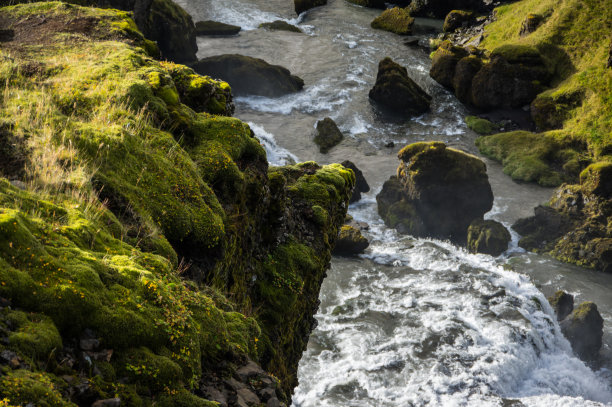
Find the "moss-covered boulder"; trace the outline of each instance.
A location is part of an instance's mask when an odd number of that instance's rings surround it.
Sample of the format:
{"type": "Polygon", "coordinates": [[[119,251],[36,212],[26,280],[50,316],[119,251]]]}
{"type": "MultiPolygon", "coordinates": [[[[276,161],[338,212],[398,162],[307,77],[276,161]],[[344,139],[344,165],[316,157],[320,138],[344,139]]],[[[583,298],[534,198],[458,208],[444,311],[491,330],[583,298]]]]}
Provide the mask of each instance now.
{"type": "Polygon", "coordinates": [[[365,193],[370,191],[370,187],[367,182],[362,172],[352,161],[346,160],[341,163],[344,167],[353,170],[356,178],[356,182],[354,190],[349,203],[358,202],[361,198],[361,193],[365,193]]]}
{"type": "Polygon", "coordinates": [[[327,4],[327,0],[294,0],[294,5],[295,11],[298,15],[310,9],[317,7],[322,6],[327,4]]]}
{"type": "Polygon", "coordinates": [[[584,97],[583,92],[547,92],[540,93],[531,103],[530,108],[531,117],[539,131],[545,131],[559,129],[563,128],[563,124],[570,116],[570,112],[577,107],[581,105],[584,97]]]}
{"type": "Polygon", "coordinates": [[[468,52],[462,47],[455,46],[449,41],[443,41],[438,47],[433,55],[431,68],[429,73],[432,78],[445,87],[452,87],[455,74],[455,69],[459,60],[468,56],[468,52]]]}
{"type": "Polygon", "coordinates": [[[473,15],[473,11],[459,10],[452,10],[446,15],[443,26],[443,32],[451,32],[462,26],[467,23],[472,19],[473,15]]]}
{"type": "Polygon", "coordinates": [[[368,240],[364,237],[359,229],[349,225],[344,225],[340,230],[334,250],[334,254],[347,256],[354,255],[361,253],[369,246],[368,240]]]}
{"type": "Polygon", "coordinates": [[[359,5],[364,7],[381,9],[385,9],[386,5],[384,0],[347,0],[348,2],[359,5]]]}
{"type": "Polygon", "coordinates": [[[602,345],[603,329],[603,320],[595,304],[591,302],[584,302],[577,307],[570,315],[560,322],[561,330],[572,346],[575,353],[582,359],[588,361],[593,360],[597,358],[602,345]]]}
{"type": "MultiPolygon", "coordinates": [[[[481,69],[483,64],[482,60],[478,57],[474,55],[470,55],[462,58],[456,63],[453,76],[451,81],[451,85],[457,98],[462,102],[467,104],[471,104],[473,99],[472,94],[472,83],[475,76],[481,69]]],[[[447,60],[450,64],[451,59],[447,60]]],[[[439,75],[443,75],[441,72],[439,75]]]]}
{"type": "Polygon", "coordinates": [[[562,290],[558,290],[551,296],[547,298],[554,311],[558,321],[560,321],[564,319],[571,314],[574,308],[574,297],[562,290]]]}
{"type": "Polygon", "coordinates": [[[584,194],[596,196],[601,199],[608,200],[612,198],[612,162],[606,161],[592,164],[580,173],[580,180],[581,188],[584,194]]]}
{"type": "Polygon", "coordinates": [[[494,256],[499,256],[507,250],[511,237],[507,229],[499,222],[491,220],[483,220],[479,219],[474,221],[469,225],[467,233],[467,247],[471,252],[488,254],[494,256]]]}
{"type": "Polygon", "coordinates": [[[406,146],[398,154],[401,161],[397,171],[397,177],[393,177],[383,185],[381,193],[377,196],[378,210],[386,224],[399,230],[400,232],[451,240],[460,244],[466,244],[468,226],[476,219],[480,219],[492,207],[493,197],[486,173],[486,165],[476,157],[448,147],[442,142],[421,142],[406,146]]]}
{"type": "Polygon", "coordinates": [[[298,27],[294,25],[290,24],[285,21],[281,20],[274,20],[276,21],[263,23],[259,25],[259,28],[263,28],[272,31],[285,31],[298,33],[302,33],[302,30],[298,27]]]}
{"type": "Polygon", "coordinates": [[[524,21],[522,23],[519,33],[520,36],[525,36],[535,32],[538,27],[542,24],[544,20],[544,16],[537,14],[531,13],[526,16],[524,21]]]}
{"type": "Polygon", "coordinates": [[[497,130],[497,126],[489,120],[475,116],[468,116],[464,119],[468,127],[475,132],[481,135],[488,135],[492,133],[497,130]]]}
{"type": "Polygon", "coordinates": [[[332,119],[328,117],[316,122],[316,134],[314,138],[314,142],[318,145],[321,153],[326,153],[333,147],[340,143],[343,139],[343,134],[332,119]]]}
{"type": "Polygon", "coordinates": [[[234,54],[226,54],[205,58],[200,60],[192,66],[195,71],[202,75],[206,75],[216,78],[221,78],[229,83],[235,95],[256,95],[272,97],[276,97],[301,90],[305,84],[302,79],[290,73],[287,69],[277,65],[272,65],[261,59],[234,54]]]}
{"type": "Polygon", "coordinates": [[[384,107],[392,111],[406,115],[419,115],[429,110],[431,97],[422,89],[408,76],[406,68],[394,62],[391,58],[388,57],[379,62],[377,77],[375,85],[369,92],[369,98],[384,107]]]}
{"type": "Polygon", "coordinates": [[[196,34],[201,36],[220,35],[225,35],[225,36],[238,34],[241,30],[241,27],[216,21],[207,20],[205,21],[199,21],[195,23],[196,34]]]}
{"type": "Polygon", "coordinates": [[[383,11],[381,15],[375,18],[371,23],[372,28],[388,31],[401,35],[410,35],[412,32],[412,25],[414,24],[414,20],[407,9],[398,7],[394,7],[394,8],[383,11]]]}

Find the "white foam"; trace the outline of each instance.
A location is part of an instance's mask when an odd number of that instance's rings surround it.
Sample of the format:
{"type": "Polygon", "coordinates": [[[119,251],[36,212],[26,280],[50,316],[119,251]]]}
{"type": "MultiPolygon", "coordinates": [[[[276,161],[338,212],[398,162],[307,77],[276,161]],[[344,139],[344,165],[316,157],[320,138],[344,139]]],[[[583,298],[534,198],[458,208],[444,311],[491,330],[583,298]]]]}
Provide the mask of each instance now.
{"type": "Polygon", "coordinates": [[[251,129],[264,147],[266,151],[268,162],[272,165],[281,166],[298,162],[298,157],[290,152],[286,149],[277,145],[274,135],[266,131],[263,127],[251,122],[247,122],[251,129]]]}

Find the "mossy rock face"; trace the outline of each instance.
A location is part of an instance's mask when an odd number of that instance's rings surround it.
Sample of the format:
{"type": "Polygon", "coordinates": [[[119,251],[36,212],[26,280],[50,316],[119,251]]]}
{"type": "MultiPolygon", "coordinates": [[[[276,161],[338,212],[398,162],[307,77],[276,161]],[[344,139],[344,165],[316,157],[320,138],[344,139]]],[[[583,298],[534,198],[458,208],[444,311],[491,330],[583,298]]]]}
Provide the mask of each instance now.
{"type": "Polygon", "coordinates": [[[4,398],[8,399],[11,405],[25,405],[29,404],[42,407],[76,407],[76,404],[65,400],[61,393],[61,387],[58,385],[59,381],[54,375],[29,371],[30,370],[18,369],[20,370],[11,371],[0,377],[0,393],[4,398]]]}
{"type": "Polygon", "coordinates": [[[387,224],[393,227],[402,222],[403,228],[418,236],[427,236],[451,240],[460,244],[466,244],[467,228],[473,220],[480,219],[492,207],[493,197],[486,173],[486,166],[480,159],[457,150],[449,148],[442,142],[422,142],[408,145],[397,154],[401,161],[397,171],[397,179],[392,179],[389,184],[377,197],[379,212],[387,224]],[[405,214],[406,220],[396,218],[400,214],[405,214]]]}
{"type": "Polygon", "coordinates": [[[285,31],[298,33],[302,33],[302,30],[298,27],[294,25],[290,24],[285,21],[281,20],[276,20],[276,21],[265,23],[260,24],[258,28],[262,28],[273,31],[285,31]]]}
{"type": "Polygon", "coordinates": [[[603,320],[595,304],[591,302],[585,302],[581,304],[568,316],[560,323],[561,329],[564,335],[569,341],[575,353],[582,359],[587,361],[597,359],[600,350],[602,345],[603,329],[603,320]]]}
{"type": "Polygon", "coordinates": [[[354,190],[349,203],[358,202],[361,198],[361,193],[370,192],[370,187],[367,182],[362,172],[352,161],[346,160],[341,163],[344,167],[353,170],[356,178],[356,182],[354,190]]]}
{"type": "Polygon", "coordinates": [[[229,24],[219,22],[215,21],[208,20],[206,21],[199,21],[195,23],[196,34],[202,36],[218,35],[227,36],[235,35],[239,33],[241,29],[241,27],[229,24]]]}
{"type": "Polygon", "coordinates": [[[544,17],[538,14],[529,13],[526,17],[521,26],[519,33],[520,36],[525,36],[535,32],[538,27],[544,22],[544,17]]]}
{"type": "Polygon", "coordinates": [[[467,247],[471,252],[489,254],[493,256],[498,256],[507,250],[511,237],[509,232],[501,223],[491,220],[475,220],[469,225],[467,239],[467,247]]]}
{"type": "Polygon", "coordinates": [[[481,59],[473,55],[461,58],[456,64],[453,77],[452,78],[452,88],[454,88],[455,94],[458,99],[464,103],[470,104],[472,100],[472,82],[474,77],[480,70],[483,64],[481,59]]]}
{"type": "Polygon", "coordinates": [[[384,9],[386,8],[385,1],[383,0],[347,0],[348,2],[359,5],[360,6],[371,8],[384,9]]]}
{"type": "Polygon", "coordinates": [[[582,191],[587,195],[593,195],[606,200],[612,198],[612,162],[606,162],[598,162],[587,167],[580,175],[580,182],[582,191]]]}
{"type": "Polygon", "coordinates": [[[468,56],[468,52],[462,47],[452,45],[450,41],[443,41],[438,47],[434,54],[433,53],[432,65],[429,73],[432,78],[445,87],[452,87],[455,74],[455,68],[460,60],[468,56]]]}
{"type": "Polygon", "coordinates": [[[326,153],[333,147],[340,143],[343,139],[342,133],[339,129],[334,121],[331,118],[327,117],[316,123],[316,134],[314,138],[314,142],[319,146],[321,153],[326,153]]]}
{"type": "Polygon", "coordinates": [[[571,314],[574,308],[574,297],[562,290],[558,290],[555,294],[548,298],[548,300],[554,311],[558,321],[560,321],[564,319],[571,314]]]}
{"type": "Polygon", "coordinates": [[[451,32],[455,30],[463,25],[467,23],[471,20],[473,16],[473,12],[464,10],[452,10],[446,15],[443,26],[443,32],[451,32]]]}
{"type": "Polygon", "coordinates": [[[8,336],[9,346],[25,356],[33,358],[37,360],[47,360],[53,351],[60,351],[62,348],[62,339],[56,327],[51,319],[45,315],[29,314],[22,313],[18,311],[13,311],[7,317],[9,320],[22,322],[20,323],[13,323],[14,332],[8,336]],[[18,313],[22,314],[22,318],[16,318],[18,313]]]}
{"type": "Polygon", "coordinates": [[[225,54],[202,59],[193,65],[194,70],[200,74],[223,79],[231,85],[234,94],[241,95],[256,95],[272,97],[276,97],[302,90],[304,83],[302,79],[290,73],[287,69],[280,66],[268,64],[265,60],[234,54],[225,54]]]}
{"type": "Polygon", "coordinates": [[[569,118],[571,110],[579,106],[582,102],[583,96],[579,93],[574,93],[551,96],[544,92],[536,97],[530,104],[530,111],[532,119],[539,131],[544,131],[557,129],[561,129],[565,121],[569,118]]]}
{"type": "Polygon", "coordinates": [[[468,116],[464,119],[468,127],[475,132],[482,135],[488,135],[494,132],[497,128],[497,126],[488,120],[474,116],[468,116]]]}
{"type": "Polygon", "coordinates": [[[327,0],[294,0],[294,5],[295,11],[298,15],[310,9],[317,7],[322,6],[327,4],[327,0]]]}
{"type": "Polygon", "coordinates": [[[412,25],[414,24],[414,20],[407,9],[398,7],[394,7],[394,8],[383,11],[381,15],[375,18],[371,23],[372,28],[388,31],[401,35],[410,35],[412,32],[412,25]]]}
{"type": "Polygon", "coordinates": [[[362,235],[360,230],[352,226],[345,225],[341,228],[334,250],[334,254],[345,255],[355,255],[363,252],[369,245],[368,240],[362,235]]]}
{"type": "Polygon", "coordinates": [[[408,76],[406,68],[398,64],[388,57],[379,62],[377,78],[374,86],[369,93],[369,98],[386,108],[395,112],[407,115],[419,115],[430,109],[431,97],[423,90],[408,76]]]}

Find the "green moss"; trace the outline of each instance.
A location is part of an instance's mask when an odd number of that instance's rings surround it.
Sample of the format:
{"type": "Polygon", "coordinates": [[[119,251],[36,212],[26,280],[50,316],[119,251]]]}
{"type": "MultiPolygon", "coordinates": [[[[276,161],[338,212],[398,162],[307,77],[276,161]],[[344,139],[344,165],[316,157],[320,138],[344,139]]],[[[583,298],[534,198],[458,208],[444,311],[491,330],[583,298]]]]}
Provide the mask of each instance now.
{"type": "Polygon", "coordinates": [[[493,124],[493,123],[486,119],[480,118],[476,116],[468,116],[464,119],[468,127],[475,132],[482,135],[488,135],[492,133],[497,130],[497,126],[493,124]]]}
{"type": "Polygon", "coordinates": [[[371,23],[372,28],[384,30],[403,35],[408,35],[412,33],[412,26],[414,22],[414,18],[411,17],[407,8],[394,7],[394,8],[385,10],[380,16],[374,19],[371,23]]]}
{"type": "Polygon", "coordinates": [[[11,371],[0,377],[0,393],[3,397],[8,400],[9,405],[25,405],[30,403],[37,406],[44,407],[75,407],[76,405],[63,399],[61,392],[61,388],[57,385],[58,381],[54,376],[46,373],[38,373],[22,369],[11,371]]]}
{"type": "Polygon", "coordinates": [[[172,394],[165,394],[161,396],[155,405],[158,407],[217,407],[218,403],[205,400],[194,395],[186,391],[179,391],[178,393],[172,394]]]}
{"type": "MultiPolygon", "coordinates": [[[[62,347],[62,342],[60,334],[50,318],[43,315],[33,314],[27,315],[22,313],[25,320],[17,324],[17,329],[9,335],[9,346],[17,350],[27,357],[42,360],[46,360],[51,353],[56,350],[59,351],[62,347]]],[[[14,317],[9,316],[8,319],[14,319],[14,317]]]]}
{"type": "Polygon", "coordinates": [[[157,355],[144,347],[133,349],[129,349],[125,351],[113,362],[119,374],[126,377],[131,381],[147,388],[154,392],[162,391],[165,388],[173,389],[177,388],[183,378],[183,373],[180,366],[168,357],[157,355]]]}

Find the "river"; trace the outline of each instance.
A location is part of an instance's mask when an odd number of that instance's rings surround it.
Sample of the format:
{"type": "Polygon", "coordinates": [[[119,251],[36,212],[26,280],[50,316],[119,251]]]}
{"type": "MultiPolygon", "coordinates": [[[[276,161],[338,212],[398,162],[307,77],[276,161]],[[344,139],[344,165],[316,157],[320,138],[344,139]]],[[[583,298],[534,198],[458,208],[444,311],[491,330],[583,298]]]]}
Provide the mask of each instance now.
{"type": "MultiPolygon", "coordinates": [[[[379,11],[359,7],[341,0],[329,0],[327,5],[296,17],[290,0],[177,0],[197,21],[210,19],[242,26],[243,31],[235,37],[198,37],[199,57],[228,53],[248,55],[284,66],[305,80],[304,91],[279,98],[237,97],[235,116],[249,123],[266,148],[271,164],[313,160],[324,163],[352,160],[362,171],[373,190],[348,209],[352,216],[371,225],[366,234],[372,245],[358,258],[335,257],[321,290],[318,323],[298,368],[299,385],[293,398],[293,407],[392,406],[541,406],[589,406],[612,405],[611,373],[612,317],[611,276],[564,264],[548,257],[524,252],[516,246],[516,234],[508,252],[498,258],[471,254],[446,242],[402,236],[385,227],[377,214],[375,195],[398,165],[397,152],[407,143],[436,139],[476,155],[475,136],[462,121],[470,111],[428,76],[430,62],[426,51],[404,45],[404,38],[368,27],[379,11]],[[605,319],[602,360],[589,367],[573,356],[568,342],[563,337],[546,297],[559,288],[574,294],[576,302],[594,301],[605,319]],[[409,75],[433,97],[431,112],[409,120],[386,117],[370,105],[367,95],[375,80],[378,62],[387,55],[408,68],[409,75]],[[346,139],[327,154],[321,154],[313,141],[315,122],[327,116],[336,120],[346,139]],[[298,25],[304,34],[258,29],[258,24],[279,19],[298,25]]],[[[546,202],[553,190],[514,182],[502,173],[500,165],[485,159],[495,199],[493,210],[485,216],[509,225],[519,218],[531,215],[535,205],[546,202]]],[[[421,33],[441,26],[440,21],[416,19],[421,33]]]]}

